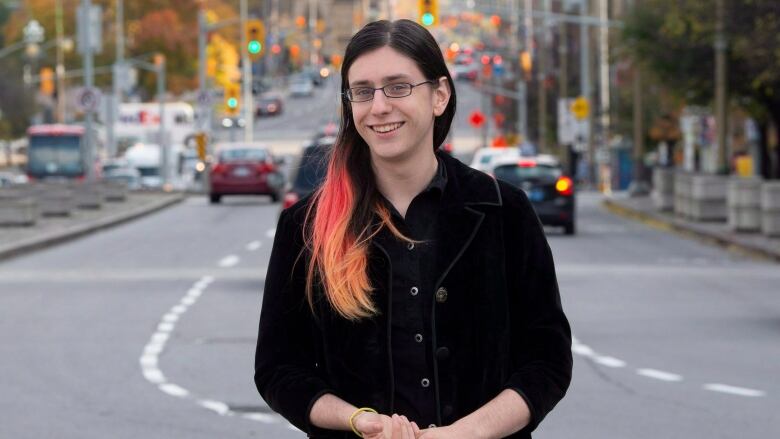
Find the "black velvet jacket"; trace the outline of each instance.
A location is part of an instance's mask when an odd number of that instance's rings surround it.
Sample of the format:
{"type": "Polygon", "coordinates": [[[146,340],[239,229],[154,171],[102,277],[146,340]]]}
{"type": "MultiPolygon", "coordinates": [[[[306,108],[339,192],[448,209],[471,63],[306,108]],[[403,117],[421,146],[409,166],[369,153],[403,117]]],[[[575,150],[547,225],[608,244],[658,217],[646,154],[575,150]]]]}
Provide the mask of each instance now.
{"type": "MultiPolygon", "coordinates": [[[[551,252],[533,208],[523,192],[443,155],[448,177],[439,213],[435,283],[431,320],[434,372],[431,383],[436,395],[438,425],[448,425],[476,410],[505,389],[514,389],[525,399],[531,411],[531,424],[510,438],[531,438],[531,432],[564,395],[570,383],[572,367],[570,327],[562,309],[551,252]]],[[[258,390],[270,407],[313,438],[352,438],[354,433],[322,430],[309,423],[309,412],[315,400],[329,392],[359,407],[371,407],[385,414],[393,414],[394,374],[391,358],[391,262],[385,250],[375,241],[370,247],[369,276],[375,288],[373,298],[381,313],[373,318],[352,323],[336,315],[319,291],[313,314],[305,298],[306,256],[298,258],[303,246],[302,227],[308,197],[281,214],[266,279],[255,362],[254,379],[258,390]]]]}

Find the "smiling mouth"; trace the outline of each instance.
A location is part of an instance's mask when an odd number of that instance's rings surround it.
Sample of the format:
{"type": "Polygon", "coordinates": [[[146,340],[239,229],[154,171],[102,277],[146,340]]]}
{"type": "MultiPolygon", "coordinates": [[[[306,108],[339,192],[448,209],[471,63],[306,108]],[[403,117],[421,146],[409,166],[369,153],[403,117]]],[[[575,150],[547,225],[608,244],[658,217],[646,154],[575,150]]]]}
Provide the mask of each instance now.
{"type": "Polygon", "coordinates": [[[398,123],[393,123],[378,125],[369,126],[373,131],[382,134],[384,134],[392,132],[404,125],[404,122],[396,122],[398,123]]]}

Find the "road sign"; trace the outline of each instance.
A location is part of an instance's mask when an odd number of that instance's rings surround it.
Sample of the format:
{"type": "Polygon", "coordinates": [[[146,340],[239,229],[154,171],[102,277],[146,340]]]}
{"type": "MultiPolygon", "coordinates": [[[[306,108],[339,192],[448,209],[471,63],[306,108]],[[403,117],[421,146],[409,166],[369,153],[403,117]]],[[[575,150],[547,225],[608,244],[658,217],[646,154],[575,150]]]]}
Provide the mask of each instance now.
{"type": "Polygon", "coordinates": [[[573,110],[575,99],[558,99],[558,143],[564,145],[575,145],[582,144],[587,141],[589,130],[587,119],[579,119],[574,115],[573,110]]]}
{"type": "Polygon", "coordinates": [[[476,128],[478,128],[482,126],[485,120],[484,116],[480,111],[476,110],[471,113],[469,117],[469,121],[472,126],[476,128]]]}
{"type": "Polygon", "coordinates": [[[586,98],[582,97],[577,97],[571,105],[571,111],[577,119],[581,120],[587,118],[590,112],[589,102],[586,98]]]}
{"type": "Polygon", "coordinates": [[[80,54],[84,55],[89,51],[93,53],[100,53],[102,50],[102,7],[98,5],[92,5],[88,14],[86,8],[82,5],[77,6],[77,49],[80,54]],[[87,32],[89,36],[90,47],[88,48],[86,43],[87,39],[87,32]]]}
{"type": "Polygon", "coordinates": [[[201,105],[206,106],[210,104],[211,104],[211,97],[210,93],[206,90],[199,92],[197,99],[198,103],[201,105]]]}
{"type": "Polygon", "coordinates": [[[100,92],[97,88],[91,87],[85,87],[78,93],[77,98],[76,104],[79,109],[84,112],[89,113],[96,111],[100,102],[100,92]]]}

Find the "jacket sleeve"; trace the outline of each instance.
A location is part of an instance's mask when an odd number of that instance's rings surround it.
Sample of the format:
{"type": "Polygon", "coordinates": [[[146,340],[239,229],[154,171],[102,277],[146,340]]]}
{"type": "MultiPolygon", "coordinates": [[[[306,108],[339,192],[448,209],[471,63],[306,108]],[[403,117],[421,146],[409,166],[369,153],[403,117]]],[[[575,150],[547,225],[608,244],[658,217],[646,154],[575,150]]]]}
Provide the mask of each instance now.
{"type": "Polygon", "coordinates": [[[306,258],[298,256],[303,246],[302,226],[294,220],[293,207],[282,211],[277,229],[266,276],[256,352],[254,380],[259,393],[272,409],[280,414],[296,427],[309,434],[321,430],[310,423],[309,413],[314,402],[325,393],[333,393],[328,384],[317,372],[315,354],[313,315],[305,296],[305,272],[306,258]]]}
{"type": "Polygon", "coordinates": [[[511,238],[506,240],[508,258],[506,268],[510,291],[511,355],[513,367],[505,387],[517,391],[530,407],[531,421],[524,431],[531,432],[565,395],[571,380],[572,371],[571,330],[562,308],[551,250],[546,240],[542,226],[524,192],[504,187],[506,205],[504,230],[511,238]]]}

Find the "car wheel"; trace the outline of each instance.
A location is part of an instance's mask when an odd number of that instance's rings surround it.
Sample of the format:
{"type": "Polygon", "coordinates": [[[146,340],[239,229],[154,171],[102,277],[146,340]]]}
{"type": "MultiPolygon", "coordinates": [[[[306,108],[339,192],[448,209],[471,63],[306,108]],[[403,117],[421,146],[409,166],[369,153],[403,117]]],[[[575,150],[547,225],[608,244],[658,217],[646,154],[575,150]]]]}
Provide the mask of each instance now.
{"type": "Polygon", "coordinates": [[[221,195],[217,194],[210,194],[210,202],[211,204],[215,204],[220,203],[221,199],[221,195]]]}
{"type": "Polygon", "coordinates": [[[571,222],[564,225],[564,233],[567,235],[574,235],[576,230],[575,231],[575,226],[574,222],[571,222]]]}

